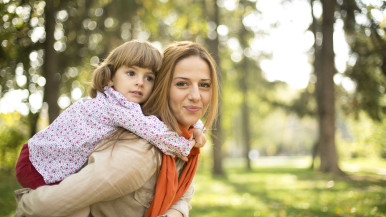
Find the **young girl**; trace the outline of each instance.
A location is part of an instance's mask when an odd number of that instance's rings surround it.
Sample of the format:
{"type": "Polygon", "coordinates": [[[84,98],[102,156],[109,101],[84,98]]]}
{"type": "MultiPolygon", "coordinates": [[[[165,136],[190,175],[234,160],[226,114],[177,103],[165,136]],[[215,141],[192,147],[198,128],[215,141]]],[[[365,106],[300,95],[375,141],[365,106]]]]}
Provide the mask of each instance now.
{"type": "MultiPolygon", "coordinates": [[[[23,147],[16,166],[16,176],[21,186],[35,189],[40,186],[48,184],[55,184],[61,181],[66,177],[78,171],[86,162],[90,154],[101,140],[112,134],[118,127],[122,127],[145,139],[157,147],[167,155],[187,156],[192,148],[192,143],[174,132],[169,130],[165,124],[154,116],[144,116],[141,109],[140,104],[144,103],[150,95],[154,84],[155,74],[160,68],[162,61],[162,56],[158,49],[147,42],[129,41],[114,49],[94,72],[90,93],[91,99],[82,99],[75,103],[60,114],[57,119],[45,129],[32,137],[23,147]]],[[[199,121],[195,126],[196,130],[195,137],[203,136],[199,128],[203,128],[203,124],[199,121]]]]}

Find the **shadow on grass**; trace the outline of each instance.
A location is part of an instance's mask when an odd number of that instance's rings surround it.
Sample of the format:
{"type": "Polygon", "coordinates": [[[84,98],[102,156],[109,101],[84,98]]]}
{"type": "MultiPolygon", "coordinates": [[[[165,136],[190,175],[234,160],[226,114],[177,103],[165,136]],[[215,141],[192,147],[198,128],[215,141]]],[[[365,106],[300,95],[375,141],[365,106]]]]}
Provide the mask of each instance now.
{"type": "Polygon", "coordinates": [[[250,208],[246,208],[234,209],[228,206],[223,206],[219,205],[217,206],[209,206],[211,207],[205,206],[194,206],[194,209],[191,211],[190,216],[219,216],[220,213],[222,217],[231,216],[238,216],[242,217],[251,216],[258,216],[255,210],[250,208]]]}
{"type": "MultiPolygon", "coordinates": [[[[276,167],[266,167],[262,168],[255,168],[249,171],[245,169],[235,168],[228,169],[228,173],[237,174],[253,173],[258,174],[272,175],[276,174],[279,175],[284,174],[288,174],[295,175],[298,180],[319,181],[332,181],[330,180],[346,182],[353,186],[360,187],[375,185],[379,186],[386,187],[386,177],[380,177],[369,175],[346,174],[345,176],[338,176],[326,173],[322,173],[318,171],[305,168],[276,167]]],[[[227,175],[223,176],[219,176],[216,178],[223,178],[227,175]]]]}
{"type": "Polygon", "coordinates": [[[291,207],[281,203],[280,201],[275,201],[268,196],[263,196],[259,194],[260,199],[265,199],[263,200],[270,201],[268,206],[269,211],[259,210],[255,208],[251,208],[241,207],[235,208],[231,206],[221,205],[202,206],[196,205],[191,212],[191,216],[211,216],[232,217],[236,216],[241,217],[247,217],[262,216],[266,217],[287,216],[292,216],[317,217],[315,216],[324,217],[338,217],[341,215],[338,215],[333,212],[324,211],[313,209],[302,209],[291,207]]]}

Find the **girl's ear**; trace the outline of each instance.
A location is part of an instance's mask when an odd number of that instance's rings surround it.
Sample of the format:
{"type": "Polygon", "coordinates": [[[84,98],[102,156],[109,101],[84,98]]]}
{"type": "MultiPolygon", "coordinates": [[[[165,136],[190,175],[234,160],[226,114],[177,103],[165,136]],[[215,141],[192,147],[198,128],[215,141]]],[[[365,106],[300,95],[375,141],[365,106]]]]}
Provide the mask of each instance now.
{"type": "Polygon", "coordinates": [[[114,83],[113,82],[111,79],[108,83],[108,86],[112,87],[114,83]]]}

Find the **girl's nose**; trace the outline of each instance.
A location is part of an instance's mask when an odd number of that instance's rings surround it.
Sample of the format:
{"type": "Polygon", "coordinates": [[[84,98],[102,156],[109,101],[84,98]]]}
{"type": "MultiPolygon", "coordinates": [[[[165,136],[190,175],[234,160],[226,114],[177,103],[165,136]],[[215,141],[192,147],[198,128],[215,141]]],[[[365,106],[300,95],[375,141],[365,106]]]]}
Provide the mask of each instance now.
{"type": "Polygon", "coordinates": [[[137,78],[136,81],[136,85],[139,86],[143,86],[144,82],[142,78],[137,78]]]}

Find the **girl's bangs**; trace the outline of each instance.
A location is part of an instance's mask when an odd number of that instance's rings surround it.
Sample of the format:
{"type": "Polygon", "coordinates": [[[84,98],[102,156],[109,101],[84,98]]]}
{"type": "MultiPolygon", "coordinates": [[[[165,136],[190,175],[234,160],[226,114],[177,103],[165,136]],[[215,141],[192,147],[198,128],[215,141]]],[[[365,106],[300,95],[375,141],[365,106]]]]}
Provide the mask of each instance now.
{"type": "Polygon", "coordinates": [[[131,66],[138,66],[138,67],[151,69],[155,73],[160,69],[162,62],[162,58],[158,51],[147,47],[140,47],[136,49],[125,49],[125,51],[123,55],[125,58],[123,58],[122,65],[131,66]]]}

